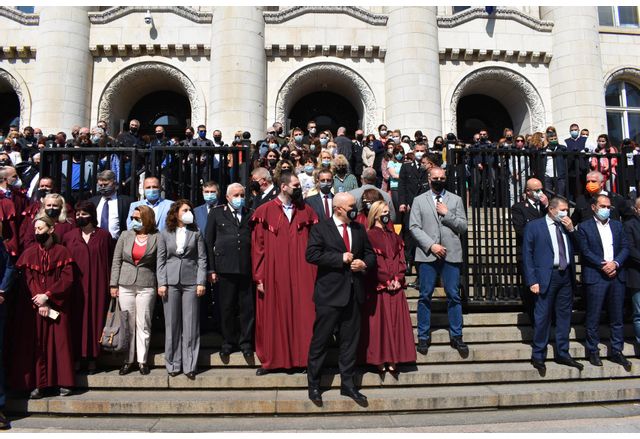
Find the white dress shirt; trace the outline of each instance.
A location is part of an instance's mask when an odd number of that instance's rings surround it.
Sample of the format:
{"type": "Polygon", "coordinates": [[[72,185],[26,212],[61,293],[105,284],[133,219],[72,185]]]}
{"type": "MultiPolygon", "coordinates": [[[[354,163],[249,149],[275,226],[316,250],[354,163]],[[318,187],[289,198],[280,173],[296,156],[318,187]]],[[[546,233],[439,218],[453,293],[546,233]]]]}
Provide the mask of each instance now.
{"type": "MultiPolygon", "coordinates": [[[[334,215],[332,216],[333,220],[338,230],[340,236],[342,237],[343,235],[343,226],[341,225],[345,224],[338,218],[334,215]]],[[[349,239],[349,250],[351,251],[353,246],[352,245],[353,241],[352,240],[352,235],[351,228],[347,226],[347,231],[349,239]]]]}
{"type": "MultiPolygon", "coordinates": [[[[110,196],[109,205],[109,221],[108,230],[111,235],[113,239],[117,239],[120,233],[120,228],[118,210],[117,194],[115,193],[110,196]]],[[[102,196],[97,207],[97,219],[101,222],[102,215],[102,211],[104,207],[106,198],[102,196]]],[[[99,227],[105,228],[100,222],[99,227]]]]}
{"type": "Polygon", "coordinates": [[[182,255],[184,253],[184,249],[186,240],[186,227],[177,227],[176,230],[176,252],[178,255],[182,255]]]}
{"type": "Polygon", "coordinates": [[[288,205],[285,205],[283,202],[282,207],[284,212],[288,219],[289,223],[292,221],[292,218],[294,206],[293,203],[288,205]]]}
{"type": "Polygon", "coordinates": [[[274,186],[272,183],[270,186],[268,186],[262,194],[261,196],[262,200],[264,198],[273,190],[274,186]]]}
{"type": "Polygon", "coordinates": [[[550,236],[553,249],[554,257],[553,263],[554,267],[559,267],[559,246],[558,242],[556,228],[560,227],[563,234],[565,249],[565,254],[567,258],[567,263],[570,264],[572,255],[569,252],[568,243],[568,239],[570,239],[562,225],[556,227],[556,221],[555,221],[547,215],[545,216],[550,236]]]}
{"type": "Polygon", "coordinates": [[[230,212],[238,221],[238,223],[240,223],[242,218],[242,215],[240,210],[235,210],[229,203],[227,206],[230,212]]]}
{"type": "Polygon", "coordinates": [[[613,240],[612,232],[610,226],[610,222],[608,219],[604,224],[596,218],[593,219],[596,221],[598,232],[602,242],[603,247],[604,261],[608,262],[613,261],[614,257],[613,240]]]}

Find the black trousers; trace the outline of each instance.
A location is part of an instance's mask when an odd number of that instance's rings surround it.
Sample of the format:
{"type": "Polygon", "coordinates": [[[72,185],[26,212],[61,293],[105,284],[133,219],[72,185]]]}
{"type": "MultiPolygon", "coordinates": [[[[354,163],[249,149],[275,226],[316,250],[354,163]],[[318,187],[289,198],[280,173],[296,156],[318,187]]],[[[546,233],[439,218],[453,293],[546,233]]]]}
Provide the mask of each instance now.
{"type": "Polygon", "coordinates": [[[347,305],[343,307],[336,307],[316,305],[316,315],[309,352],[307,374],[309,385],[320,386],[321,372],[335,326],[339,328],[339,358],[338,362],[342,387],[353,388],[355,383],[353,379],[355,368],[357,351],[360,333],[360,306],[355,299],[352,286],[351,296],[347,305]]]}
{"type": "Polygon", "coordinates": [[[241,349],[253,349],[253,338],[255,318],[255,311],[253,289],[250,275],[230,274],[218,274],[219,280],[218,284],[219,290],[220,318],[220,327],[223,339],[223,347],[231,348],[235,345],[239,345],[241,349]]]}

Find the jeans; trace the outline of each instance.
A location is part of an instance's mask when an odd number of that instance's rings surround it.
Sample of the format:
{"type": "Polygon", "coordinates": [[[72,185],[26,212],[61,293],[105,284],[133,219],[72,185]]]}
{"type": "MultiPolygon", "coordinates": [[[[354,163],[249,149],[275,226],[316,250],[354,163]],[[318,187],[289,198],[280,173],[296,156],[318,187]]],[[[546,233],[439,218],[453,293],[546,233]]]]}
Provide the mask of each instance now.
{"type": "Polygon", "coordinates": [[[636,343],[640,345],[640,291],[636,291],[632,296],[633,314],[633,321],[634,331],[636,343]]]}
{"type": "Polygon", "coordinates": [[[463,324],[462,309],[459,287],[460,275],[460,264],[447,262],[443,260],[438,260],[431,262],[422,262],[419,267],[420,287],[420,294],[418,302],[417,314],[418,322],[418,340],[430,340],[431,301],[437,277],[441,276],[447,298],[447,308],[449,324],[449,333],[451,338],[456,337],[461,337],[463,324]]]}

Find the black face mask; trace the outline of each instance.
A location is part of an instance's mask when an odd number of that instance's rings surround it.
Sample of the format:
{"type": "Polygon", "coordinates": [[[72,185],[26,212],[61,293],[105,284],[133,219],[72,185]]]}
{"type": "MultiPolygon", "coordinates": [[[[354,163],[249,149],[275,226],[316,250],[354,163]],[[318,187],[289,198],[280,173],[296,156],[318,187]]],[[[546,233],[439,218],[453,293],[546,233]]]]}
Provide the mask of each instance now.
{"type": "Polygon", "coordinates": [[[291,154],[287,151],[285,151],[281,153],[281,157],[284,159],[289,159],[290,155],[291,154]]]}
{"type": "Polygon", "coordinates": [[[220,143],[222,139],[221,140],[221,136],[214,136],[213,138],[216,143],[220,143]]]}
{"type": "Polygon", "coordinates": [[[258,181],[251,181],[250,186],[250,190],[257,193],[260,193],[260,185],[258,181]]]}
{"type": "Polygon", "coordinates": [[[370,211],[371,207],[373,203],[368,201],[364,201],[363,199],[363,204],[364,208],[367,212],[370,211]]]}
{"type": "Polygon", "coordinates": [[[291,196],[293,201],[297,203],[301,201],[303,197],[302,188],[294,188],[291,196]]]}
{"type": "Polygon", "coordinates": [[[386,225],[387,224],[390,222],[390,214],[384,214],[386,215],[381,215],[380,218],[381,222],[386,225]]]}
{"type": "Polygon", "coordinates": [[[138,128],[130,127],[129,132],[134,135],[136,135],[138,132],[138,128]]]}
{"type": "Polygon", "coordinates": [[[159,140],[164,138],[164,133],[156,133],[156,138],[159,139],[159,140]]]}
{"type": "Polygon", "coordinates": [[[270,167],[273,168],[277,165],[278,160],[276,159],[269,159],[268,162],[270,167]]]}
{"type": "Polygon", "coordinates": [[[363,139],[363,135],[357,135],[356,138],[358,141],[362,141],[363,139]]]}
{"type": "Polygon", "coordinates": [[[355,220],[358,214],[358,212],[356,208],[354,208],[347,211],[347,216],[351,221],[355,220]]]}
{"type": "Polygon", "coordinates": [[[279,128],[277,132],[279,136],[280,135],[283,133],[283,128],[279,128]]]}
{"type": "Polygon", "coordinates": [[[61,209],[59,208],[51,208],[49,209],[45,209],[45,212],[50,218],[55,219],[57,220],[61,213],[61,209]]]}
{"type": "Polygon", "coordinates": [[[512,141],[513,137],[511,136],[506,136],[506,140],[510,142],[512,141]]]}
{"type": "Polygon", "coordinates": [[[336,169],[336,173],[342,175],[346,174],[347,170],[345,167],[337,167],[336,169]]]}
{"type": "Polygon", "coordinates": [[[431,181],[430,184],[431,187],[434,192],[440,193],[445,187],[446,182],[444,181],[431,181]]]}
{"type": "Polygon", "coordinates": [[[35,236],[35,240],[40,244],[45,244],[49,238],[50,235],[47,233],[36,233],[35,236]]]}
{"type": "Polygon", "coordinates": [[[480,138],[481,142],[482,140],[483,142],[488,140],[488,137],[486,136],[481,136],[480,138]]]}
{"type": "Polygon", "coordinates": [[[48,189],[38,189],[37,193],[37,197],[40,199],[44,198],[47,195],[52,192],[48,189]]]}
{"type": "Polygon", "coordinates": [[[333,185],[320,185],[320,190],[323,194],[328,195],[330,192],[331,194],[332,186],[333,185]]]}
{"type": "Polygon", "coordinates": [[[76,226],[81,227],[81,228],[87,226],[90,222],[90,217],[77,217],[76,220],[76,226]]]}

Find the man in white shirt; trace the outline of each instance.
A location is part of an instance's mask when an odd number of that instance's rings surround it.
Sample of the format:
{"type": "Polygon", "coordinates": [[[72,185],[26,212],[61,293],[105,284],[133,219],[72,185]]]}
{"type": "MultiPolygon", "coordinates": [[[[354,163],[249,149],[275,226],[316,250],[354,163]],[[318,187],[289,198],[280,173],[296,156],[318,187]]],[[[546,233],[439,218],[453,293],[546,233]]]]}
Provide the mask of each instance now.
{"type": "Polygon", "coordinates": [[[108,231],[114,240],[117,240],[121,232],[127,229],[127,217],[132,200],[132,198],[126,195],[121,195],[117,193],[116,174],[110,170],[106,170],[99,173],[97,177],[97,191],[99,195],[91,198],[90,201],[96,206],[98,226],[108,231]]]}

